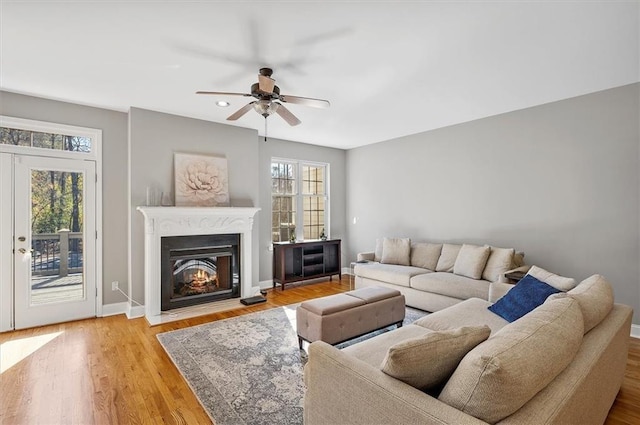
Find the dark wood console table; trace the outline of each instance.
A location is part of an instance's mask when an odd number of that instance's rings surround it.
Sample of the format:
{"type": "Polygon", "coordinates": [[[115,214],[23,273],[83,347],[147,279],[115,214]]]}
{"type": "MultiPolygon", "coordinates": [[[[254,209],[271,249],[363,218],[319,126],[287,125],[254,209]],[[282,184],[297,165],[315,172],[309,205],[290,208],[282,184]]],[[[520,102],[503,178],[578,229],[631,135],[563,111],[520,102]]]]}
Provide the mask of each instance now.
{"type": "Polygon", "coordinates": [[[288,242],[274,243],[273,268],[273,288],[279,283],[284,291],[287,283],[328,276],[331,280],[333,275],[338,275],[341,279],[341,240],[336,239],[322,241],[288,242]]]}

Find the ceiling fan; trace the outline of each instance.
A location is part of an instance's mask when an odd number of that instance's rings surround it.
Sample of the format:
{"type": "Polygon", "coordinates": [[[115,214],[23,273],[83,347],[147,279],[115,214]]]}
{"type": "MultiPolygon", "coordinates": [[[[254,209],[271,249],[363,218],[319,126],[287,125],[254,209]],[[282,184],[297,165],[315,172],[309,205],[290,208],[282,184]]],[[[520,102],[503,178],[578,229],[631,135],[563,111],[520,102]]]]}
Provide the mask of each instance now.
{"type": "Polygon", "coordinates": [[[197,91],[196,94],[200,94],[230,96],[238,96],[253,97],[257,99],[249,103],[228,117],[227,120],[234,121],[246,114],[249,110],[253,109],[266,119],[270,114],[276,113],[286,121],[289,125],[294,126],[298,125],[302,122],[286,108],[282,103],[297,104],[319,108],[326,108],[330,106],[329,101],[325,100],[280,94],[280,89],[275,84],[275,80],[272,78],[273,70],[265,67],[260,69],[257,83],[252,84],[250,93],[217,92],[209,91],[197,91]]]}

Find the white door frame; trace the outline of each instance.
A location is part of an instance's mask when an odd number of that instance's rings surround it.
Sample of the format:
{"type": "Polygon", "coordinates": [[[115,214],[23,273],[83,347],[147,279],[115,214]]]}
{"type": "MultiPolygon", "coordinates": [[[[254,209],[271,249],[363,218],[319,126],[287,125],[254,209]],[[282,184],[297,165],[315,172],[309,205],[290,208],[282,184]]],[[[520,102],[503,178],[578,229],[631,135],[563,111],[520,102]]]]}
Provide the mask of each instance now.
{"type": "Polygon", "coordinates": [[[14,247],[13,234],[14,221],[13,214],[14,207],[13,202],[13,163],[15,154],[28,156],[30,155],[95,161],[96,179],[95,189],[96,249],[95,255],[96,307],[96,316],[101,318],[103,301],[102,230],[102,130],[83,127],[72,126],[47,122],[0,116],[0,127],[28,130],[50,133],[88,137],[92,140],[91,152],[74,152],[53,150],[34,147],[6,145],[0,144],[0,332],[14,329],[13,282],[14,278],[13,261],[13,251],[14,247]]]}

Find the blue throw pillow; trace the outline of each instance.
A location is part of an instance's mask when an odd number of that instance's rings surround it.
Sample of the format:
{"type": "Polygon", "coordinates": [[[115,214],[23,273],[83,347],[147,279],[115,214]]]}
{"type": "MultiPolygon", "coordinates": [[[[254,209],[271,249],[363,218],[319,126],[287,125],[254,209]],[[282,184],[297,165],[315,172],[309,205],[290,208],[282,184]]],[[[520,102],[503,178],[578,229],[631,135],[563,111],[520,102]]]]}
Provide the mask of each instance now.
{"type": "Polygon", "coordinates": [[[531,311],[540,305],[544,303],[548,296],[561,291],[541,281],[530,275],[525,275],[506,295],[501,298],[494,304],[488,307],[489,310],[502,317],[509,322],[513,322],[531,311]]]}

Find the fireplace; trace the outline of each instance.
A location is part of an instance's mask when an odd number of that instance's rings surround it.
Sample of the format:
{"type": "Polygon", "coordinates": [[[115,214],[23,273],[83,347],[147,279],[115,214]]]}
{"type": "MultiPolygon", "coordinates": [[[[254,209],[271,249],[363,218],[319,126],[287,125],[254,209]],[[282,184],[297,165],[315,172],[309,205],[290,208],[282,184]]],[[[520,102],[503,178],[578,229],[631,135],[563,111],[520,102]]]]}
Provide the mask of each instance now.
{"type": "MultiPolygon", "coordinates": [[[[232,279],[237,272],[240,298],[255,296],[259,288],[252,285],[253,272],[252,265],[257,259],[253,259],[252,230],[254,217],[260,208],[248,207],[155,207],[145,206],[136,208],[143,214],[145,223],[144,258],[145,269],[144,276],[144,315],[151,326],[162,323],[162,287],[161,283],[163,266],[161,245],[164,238],[190,236],[239,235],[238,249],[236,253],[237,262],[232,263],[232,279]]],[[[197,248],[204,245],[182,247],[185,248],[197,248]]],[[[217,243],[213,245],[228,245],[233,243],[217,243]]],[[[132,315],[136,314],[132,306],[132,315]]]]}
{"type": "Polygon", "coordinates": [[[240,297],[240,269],[239,264],[240,234],[218,234],[214,235],[204,235],[161,237],[161,310],[164,311],[209,302],[240,297]]]}

